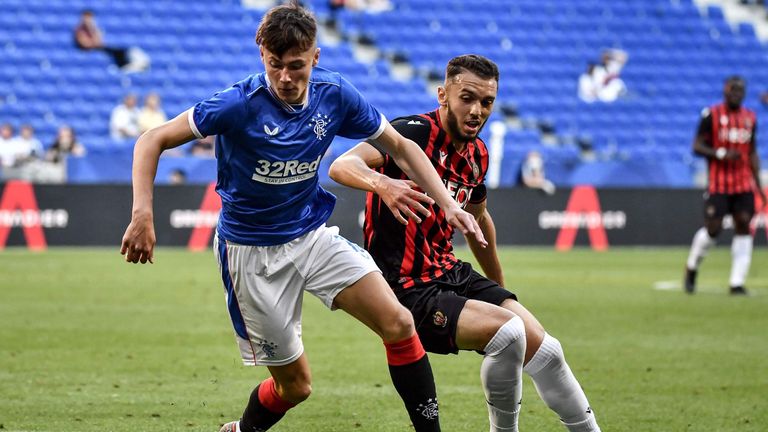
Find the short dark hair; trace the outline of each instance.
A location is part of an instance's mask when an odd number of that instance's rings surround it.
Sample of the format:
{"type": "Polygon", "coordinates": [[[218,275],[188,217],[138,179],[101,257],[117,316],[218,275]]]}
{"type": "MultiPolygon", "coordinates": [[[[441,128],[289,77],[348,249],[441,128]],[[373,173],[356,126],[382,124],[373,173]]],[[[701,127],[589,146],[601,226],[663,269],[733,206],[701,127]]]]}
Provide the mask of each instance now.
{"type": "Polygon", "coordinates": [[[726,77],[725,83],[726,85],[730,85],[735,83],[738,82],[745,86],[746,86],[746,82],[744,78],[742,76],[738,75],[732,75],[727,78],[726,77]]]}
{"type": "Polygon", "coordinates": [[[497,65],[492,61],[484,56],[473,54],[468,54],[455,57],[450,60],[446,68],[446,79],[450,79],[466,70],[484,79],[488,79],[492,78],[499,82],[499,71],[497,65]]]}
{"type": "Polygon", "coordinates": [[[301,51],[305,51],[313,47],[316,42],[317,24],[313,15],[296,1],[292,0],[289,3],[272,8],[263,17],[258,28],[255,39],[257,44],[267,49],[273,53],[281,57],[288,51],[297,48],[301,51]]]}

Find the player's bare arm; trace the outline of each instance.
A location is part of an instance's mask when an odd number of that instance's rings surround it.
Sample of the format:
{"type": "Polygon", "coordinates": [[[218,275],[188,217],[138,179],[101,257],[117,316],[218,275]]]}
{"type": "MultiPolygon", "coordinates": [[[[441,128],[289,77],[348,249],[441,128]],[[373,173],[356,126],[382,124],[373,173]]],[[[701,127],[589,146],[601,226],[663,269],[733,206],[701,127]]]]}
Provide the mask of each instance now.
{"type": "Polygon", "coordinates": [[[430,217],[430,212],[424,205],[432,205],[435,201],[422,192],[415,190],[416,185],[413,181],[407,180],[394,179],[373,170],[384,165],[384,158],[380,152],[368,143],[362,142],[335,160],[329,169],[329,176],[335,181],[346,186],[375,193],[379,195],[399,222],[407,226],[409,218],[420,224],[419,213],[426,217],[430,217]]]}
{"type": "Polygon", "coordinates": [[[460,208],[457,202],[451,198],[428,158],[417,144],[398,133],[388,122],[383,132],[376,140],[376,144],[390,155],[403,172],[429,194],[446,214],[446,220],[464,234],[474,235],[478,242],[485,247],[487,243],[475,219],[469,214],[460,208]]]}
{"type": "Polygon", "coordinates": [[[495,225],[489,212],[486,205],[487,201],[485,200],[479,203],[468,203],[466,207],[467,212],[474,216],[488,243],[487,247],[481,247],[472,236],[465,236],[468,244],[474,256],[479,263],[486,277],[496,282],[501,286],[505,286],[503,272],[498,256],[496,246],[496,234],[495,225]]]}
{"type": "Polygon", "coordinates": [[[758,195],[760,196],[761,200],[763,206],[768,206],[768,200],[766,199],[766,195],[761,184],[760,173],[760,160],[755,147],[754,134],[753,135],[753,141],[750,154],[750,163],[758,195]]]}
{"type": "Polygon", "coordinates": [[[176,147],[192,139],[194,135],[187,120],[188,113],[184,112],[175,118],[142,134],[137,141],[134,148],[134,158],[132,172],[133,200],[132,213],[132,219],[123,236],[120,253],[125,256],[127,262],[138,263],[153,262],[153,251],[156,240],[153,222],[153,185],[160,155],[164,150],[176,147]]]}

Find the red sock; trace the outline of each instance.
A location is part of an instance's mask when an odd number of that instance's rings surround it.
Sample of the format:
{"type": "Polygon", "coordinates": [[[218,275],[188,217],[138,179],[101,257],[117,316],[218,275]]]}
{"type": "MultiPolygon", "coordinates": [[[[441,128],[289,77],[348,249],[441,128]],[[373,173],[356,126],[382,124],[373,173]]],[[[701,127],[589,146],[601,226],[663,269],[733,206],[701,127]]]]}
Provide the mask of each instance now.
{"type": "Polygon", "coordinates": [[[274,379],[271,377],[263,381],[259,387],[258,392],[258,397],[259,401],[265,408],[274,413],[279,414],[283,414],[296,405],[281,398],[275,387],[274,379]]]}
{"type": "Polygon", "coordinates": [[[416,362],[426,355],[426,353],[416,332],[411,337],[397,342],[389,343],[384,343],[386,350],[388,364],[394,366],[401,366],[411,364],[416,362]]]}

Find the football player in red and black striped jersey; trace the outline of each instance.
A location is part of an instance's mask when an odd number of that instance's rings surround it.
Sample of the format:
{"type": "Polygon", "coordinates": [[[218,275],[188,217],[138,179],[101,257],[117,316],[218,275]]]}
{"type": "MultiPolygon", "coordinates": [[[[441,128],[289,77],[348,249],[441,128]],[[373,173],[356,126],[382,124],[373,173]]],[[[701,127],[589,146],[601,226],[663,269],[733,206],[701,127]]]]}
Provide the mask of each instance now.
{"type": "Polygon", "coordinates": [[[454,256],[452,245],[453,228],[445,222],[445,214],[418,190],[395,161],[398,155],[387,153],[369,143],[361,143],[337,159],[331,166],[330,177],[342,184],[367,191],[364,243],[400,301],[413,313],[418,332],[426,351],[443,354],[456,353],[460,350],[474,350],[484,353],[481,376],[488,406],[491,431],[516,429],[521,400],[523,370],[530,374],[541,397],[570,431],[600,431],[584,393],[565,360],[561,345],[517,299],[515,295],[504,288],[503,274],[495,246],[495,226],[486,206],[487,192],[484,182],[488,166],[487,147],[478,135],[491,113],[498,90],[498,68],[492,61],[478,55],[462,55],[448,62],[444,86],[438,89],[439,108],[432,112],[395,119],[392,124],[400,133],[418,144],[429,158],[453,198],[475,217],[488,243],[487,248],[470,236],[465,237],[486,276],[480,274],[454,256]]]}
{"type": "Polygon", "coordinates": [[[723,216],[732,214],[735,233],[732,242],[732,263],[730,279],[730,294],[742,295],[747,293],[744,285],[751,261],[753,242],[749,225],[755,213],[755,192],[760,196],[762,204],[766,206],[766,196],[760,185],[760,165],[756,147],[756,134],[757,126],[755,113],[741,105],[745,95],[745,80],[738,76],[732,76],[726,80],[724,90],[724,102],[704,109],[693,147],[695,153],[708,158],[708,189],[705,195],[705,226],[699,229],[694,237],[687,262],[684,286],[687,293],[695,292],[697,270],[708,250],[715,242],[722,229],[723,216]]]}

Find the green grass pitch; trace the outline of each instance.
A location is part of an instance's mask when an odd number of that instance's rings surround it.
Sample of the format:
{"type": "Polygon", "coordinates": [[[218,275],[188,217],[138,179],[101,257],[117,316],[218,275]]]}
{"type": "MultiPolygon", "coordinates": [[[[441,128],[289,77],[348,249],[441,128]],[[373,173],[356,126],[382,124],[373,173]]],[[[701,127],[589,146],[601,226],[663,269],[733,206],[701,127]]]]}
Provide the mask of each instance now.
{"type": "MultiPolygon", "coordinates": [[[[241,367],[212,254],[159,248],[154,265],[134,265],[123,262],[115,249],[55,249],[39,254],[13,248],[0,253],[0,431],[218,431],[219,424],[239,417],[251,388],[266,376],[266,369],[241,367]]],[[[615,248],[603,253],[582,250],[560,253],[544,248],[510,248],[500,251],[508,284],[560,342],[605,431],[765,431],[768,426],[768,250],[756,248],[748,285],[754,296],[734,299],[725,294],[731,257],[723,245],[712,252],[700,272],[701,292],[689,297],[679,289],[687,249],[615,248]]],[[[387,374],[383,347],[376,336],[342,312],[329,312],[315,298],[307,297],[304,308],[304,341],[313,370],[313,396],[272,430],[277,431],[412,431],[387,374]]],[[[480,356],[470,351],[457,356],[431,356],[438,387],[443,431],[484,431],[489,428],[479,377],[480,356]]],[[[527,376],[520,422],[523,431],[563,431],[557,419],[542,403],[527,376]]]]}

